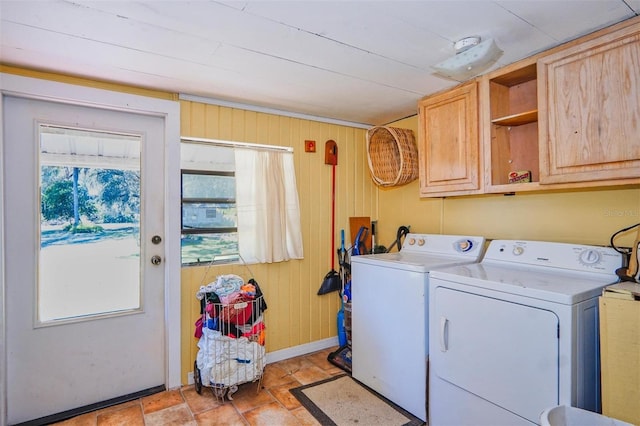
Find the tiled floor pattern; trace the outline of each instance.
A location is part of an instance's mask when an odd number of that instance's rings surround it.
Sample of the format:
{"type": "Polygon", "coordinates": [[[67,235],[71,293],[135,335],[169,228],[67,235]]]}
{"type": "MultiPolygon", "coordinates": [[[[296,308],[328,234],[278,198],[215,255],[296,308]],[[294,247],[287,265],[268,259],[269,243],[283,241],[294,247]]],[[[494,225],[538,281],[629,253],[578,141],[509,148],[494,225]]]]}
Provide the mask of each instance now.
{"type": "Polygon", "coordinates": [[[337,348],[330,348],[325,350],[267,365],[265,368],[260,390],[257,383],[246,383],[239,386],[239,390],[232,395],[233,401],[218,401],[212,394],[210,388],[203,387],[201,395],[196,392],[193,385],[160,393],[79,416],[56,424],[67,426],[106,426],[125,425],[130,426],[143,425],[147,426],[164,425],[254,425],[259,426],[320,425],[288,390],[293,388],[345,373],[327,361],[328,354],[337,348]]]}

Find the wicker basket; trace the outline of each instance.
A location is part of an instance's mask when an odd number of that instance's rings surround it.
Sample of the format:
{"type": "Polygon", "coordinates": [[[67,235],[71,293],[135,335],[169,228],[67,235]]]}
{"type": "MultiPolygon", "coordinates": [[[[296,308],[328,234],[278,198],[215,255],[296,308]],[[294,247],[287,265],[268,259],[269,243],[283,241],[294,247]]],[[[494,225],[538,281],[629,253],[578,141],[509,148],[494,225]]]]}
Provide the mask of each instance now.
{"type": "Polygon", "coordinates": [[[382,126],[378,126],[367,130],[366,143],[369,167],[373,179],[379,186],[398,186],[406,184],[418,178],[418,152],[413,131],[409,129],[404,129],[382,126]]]}

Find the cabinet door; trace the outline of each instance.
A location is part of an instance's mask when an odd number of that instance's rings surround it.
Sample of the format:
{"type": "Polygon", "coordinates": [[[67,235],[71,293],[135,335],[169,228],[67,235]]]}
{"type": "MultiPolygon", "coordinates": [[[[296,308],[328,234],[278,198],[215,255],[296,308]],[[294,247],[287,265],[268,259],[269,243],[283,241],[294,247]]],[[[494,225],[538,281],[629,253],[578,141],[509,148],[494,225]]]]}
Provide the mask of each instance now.
{"type": "Polygon", "coordinates": [[[478,133],[478,97],[476,81],[456,87],[450,91],[423,99],[419,104],[419,136],[420,192],[421,196],[440,196],[478,193],[481,188],[481,163],[478,133]]]}
{"type": "Polygon", "coordinates": [[[540,174],[540,184],[547,184],[595,181],[612,181],[640,177],[640,49],[640,24],[636,24],[540,59],[538,63],[539,96],[540,114],[539,118],[540,174]]]}

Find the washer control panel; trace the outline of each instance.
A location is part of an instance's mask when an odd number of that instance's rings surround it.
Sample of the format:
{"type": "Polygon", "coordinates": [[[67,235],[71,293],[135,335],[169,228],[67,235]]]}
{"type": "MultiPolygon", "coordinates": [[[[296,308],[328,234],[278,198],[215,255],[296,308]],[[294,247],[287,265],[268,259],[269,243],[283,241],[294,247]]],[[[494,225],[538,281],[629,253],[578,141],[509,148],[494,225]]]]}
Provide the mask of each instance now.
{"type": "Polygon", "coordinates": [[[545,266],[576,271],[598,272],[615,275],[615,270],[622,266],[622,255],[610,247],[594,246],[565,243],[513,240],[492,240],[489,245],[483,260],[545,266]]]}
{"type": "Polygon", "coordinates": [[[454,243],[454,249],[457,251],[462,253],[470,251],[474,248],[474,244],[473,240],[469,239],[460,239],[454,243]]]}
{"type": "Polygon", "coordinates": [[[483,250],[485,241],[484,237],[434,234],[415,234],[409,233],[405,238],[402,247],[401,252],[410,253],[422,253],[459,255],[479,257],[483,250]]]}

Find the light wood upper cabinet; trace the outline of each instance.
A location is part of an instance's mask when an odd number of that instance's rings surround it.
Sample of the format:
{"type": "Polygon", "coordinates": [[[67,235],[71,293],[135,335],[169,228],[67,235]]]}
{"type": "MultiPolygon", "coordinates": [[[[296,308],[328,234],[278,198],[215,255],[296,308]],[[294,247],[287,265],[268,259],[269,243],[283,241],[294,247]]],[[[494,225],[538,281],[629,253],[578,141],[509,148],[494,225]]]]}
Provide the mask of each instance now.
{"type": "Polygon", "coordinates": [[[419,147],[420,195],[424,197],[447,196],[480,193],[482,189],[482,163],[478,127],[478,90],[477,81],[458,86],[451,90],[422,99],[418,104],[419,118],[419,147]]]}
{"type": "Polygon", "coordinates": [[[553,186],[564,183],[581,182],[593,185],[637,183],[640,176],[640,21],[632,25],[573,46],[542,58],[538,60],[540,157],[540,185],[553,186]]]}
{"type": "Polygon", "coordinates": [[[492,193],[506,193],[640,184],[640,17],[635,17],[491,72],[449,91],[424,98],[418,103],[419,119],[420,195],[424,197],[492,193]],[[523,171],[527,179],[518,179],[523,171]]]}

